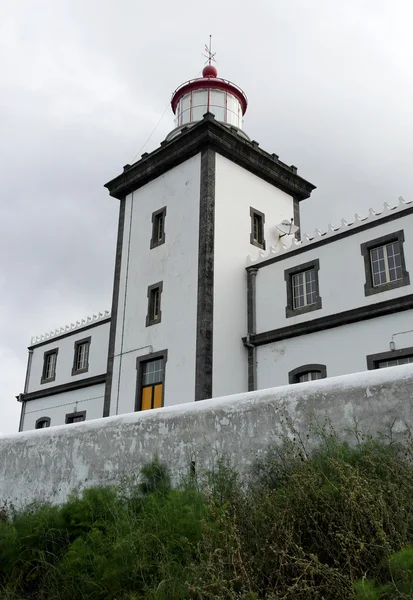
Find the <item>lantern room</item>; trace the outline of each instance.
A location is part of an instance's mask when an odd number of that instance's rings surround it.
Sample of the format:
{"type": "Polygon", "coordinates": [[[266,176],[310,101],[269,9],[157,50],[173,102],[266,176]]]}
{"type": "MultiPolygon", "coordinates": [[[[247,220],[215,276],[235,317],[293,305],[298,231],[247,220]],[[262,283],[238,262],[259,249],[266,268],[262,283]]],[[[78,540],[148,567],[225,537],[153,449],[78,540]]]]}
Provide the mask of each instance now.
{"type": "MultiPolygon", "coordinates": [[[[168,135],[167,140],[171,139],[177,135],[183,127],[192,125],[201,120],[206,112],[214,114],[216,120],[228,126],[235,127],[242,132],[242,120],[247,108],[247,99],[245,93],[237,86],[231,82],[218,77],[216,68],[210,64],[203,68],[202,77],[191,80],[181,85],[172,95],[171,104],[175,117],[176,128],[168,135]]],[[[243,134],[247,139],[249,137],[243,134]]]]}

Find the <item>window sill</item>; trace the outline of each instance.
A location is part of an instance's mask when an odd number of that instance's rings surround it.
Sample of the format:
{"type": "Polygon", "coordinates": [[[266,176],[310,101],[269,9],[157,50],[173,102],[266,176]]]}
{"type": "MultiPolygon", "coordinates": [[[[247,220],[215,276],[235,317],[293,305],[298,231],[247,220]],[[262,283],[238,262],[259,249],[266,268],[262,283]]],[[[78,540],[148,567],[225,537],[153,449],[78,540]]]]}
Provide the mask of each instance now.
{"type": "Polygon", "coordinates": [[[85,373],[87,373],[89,369],[88,365],[87,367],[78,370],[72,369],[71,375],[74,376],[85,373]]]}
{"type": "Polygon", "coordinates": [[[410,285],[410,279],[408,274],[401,279],[378,286],[373,286],[369,284],[365,284],[364,288],[365,296],[368,296],[388,291],[409,285],[410,285]]]}
{"type": "Polygon", "coordinates": [[[322,302],[321,297],[318,297],[315,303],[313,304],[302,307],[295,309],[290,306],[286,306],[286,318],[297,316],[318,310],[322,308],[322,302]]]}
{"type": "Polygon", "coordinates": [[[50,383],[55,381],[55,376],[52,377],[47,379],[41,379],[41,384],[45,384],[50,383]]]}

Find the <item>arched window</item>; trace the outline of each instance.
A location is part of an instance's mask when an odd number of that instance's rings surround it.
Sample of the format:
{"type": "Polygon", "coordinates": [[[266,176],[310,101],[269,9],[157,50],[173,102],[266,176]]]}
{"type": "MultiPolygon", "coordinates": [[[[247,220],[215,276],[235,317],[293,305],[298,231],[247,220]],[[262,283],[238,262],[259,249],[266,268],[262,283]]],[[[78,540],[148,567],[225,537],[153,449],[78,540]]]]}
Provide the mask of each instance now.
{"type": "Polygon", "coordinates": [[[48,417],[42,417],[38,419],[37,418],[35,425],[35,429],[39,429],[49,427],[51,422],[51,419],[48,417]]]}
{"type": "Polygon", "coordinates": [[[326,366],[321,364],[306,364],[308,365],[303,365],[289,372],[289,383],[291,384],[298,383],[320,379],[328,377],[327,376],[326,366]]]}

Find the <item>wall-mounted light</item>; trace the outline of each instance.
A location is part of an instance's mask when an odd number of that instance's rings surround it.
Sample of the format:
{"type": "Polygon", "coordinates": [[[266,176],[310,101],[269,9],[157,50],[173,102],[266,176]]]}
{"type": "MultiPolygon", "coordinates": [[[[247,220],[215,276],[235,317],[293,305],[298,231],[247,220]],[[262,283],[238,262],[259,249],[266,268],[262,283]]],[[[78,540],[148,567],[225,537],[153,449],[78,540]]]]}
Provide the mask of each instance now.
{"type": "Polygon", "coordinates": [[[395,351],[396,347],[395,349],[395,342],[392,340],[389,345],[390,345],[390,349],[391,351],[395,351]]]}

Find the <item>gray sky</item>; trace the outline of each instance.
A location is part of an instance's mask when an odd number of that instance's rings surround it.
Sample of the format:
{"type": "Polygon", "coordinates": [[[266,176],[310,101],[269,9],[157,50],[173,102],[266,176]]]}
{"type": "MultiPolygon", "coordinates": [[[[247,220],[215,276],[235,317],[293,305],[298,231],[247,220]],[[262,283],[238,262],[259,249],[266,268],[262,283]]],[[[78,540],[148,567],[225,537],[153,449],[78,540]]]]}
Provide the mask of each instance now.
{"type": "MultiPolygon", "coordinates": [[[[20,407],[14,397],[23,390],[29,338],[110,307],[118,205],[102,186],[137,156],[168,104],[173,90],[184,81],[197,75],[203,66],[202,50],[211,32],[220,75],[240,85],[250,99],[244,128],[265,150],[279,154],[282,161],[297,165],[300,174],[318,186],[311,199],[302,203],[302,230],[308,232],[372,207],[379,209],[383,202],[396,203],[399,196],[413,199],[413,87],[411,69],[413,54],[413,2],[407,0],[263,0],[257,2],[212,0],[201,5],[190,0],[147,2],[132,0],[0,0],[0,92],[1,270],[0,354],[1,382],[0,432],[17,431],[20,407]]],[[[152,151],[174,125],[169,108],[144,151],[152,151]]]]}

